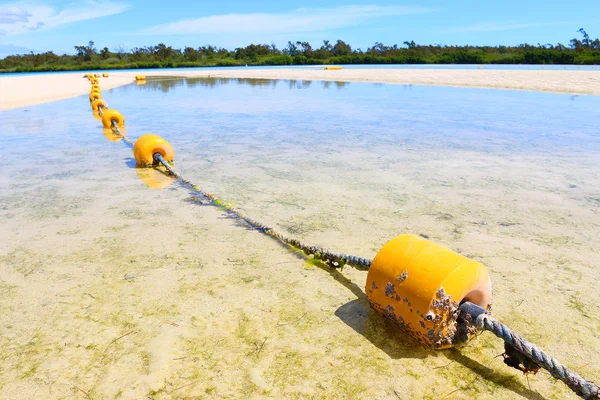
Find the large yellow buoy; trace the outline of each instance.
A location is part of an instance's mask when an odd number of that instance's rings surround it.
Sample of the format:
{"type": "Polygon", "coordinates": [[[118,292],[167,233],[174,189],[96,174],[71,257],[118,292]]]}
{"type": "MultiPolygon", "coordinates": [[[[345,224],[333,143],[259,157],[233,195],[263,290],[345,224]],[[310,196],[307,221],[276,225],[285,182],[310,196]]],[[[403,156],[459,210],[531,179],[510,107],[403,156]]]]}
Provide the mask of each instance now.
{"type": "Polygon", "coordinates": [[[171,162],[174,158],[174,151],[171,145],[165,140],[159,136],[154,134],[146,134],[137,139],[134,148],[134,156],[138,165],[142,166],[146,166],[154,164],[154,154],[159,153],[167,161],[171,162]]]}
{"type": "Polygon", "coordinates": [[[475,332],[469,331],[466,324],[459,324],[457,310],[462,301],[468,301],[487,309],[491,309],[492,289],[489,274],[483,265],[427,240],[415,235],[406,234],[397,237],[386,243],[376,256],[369,270],[367,278],[366,291],[369,302],[375,310],[407,331],[422,344],[439,349],[451,347],[460,342],[468,340],[475,332]]]}
{"type": "Polygon", "coordinates": [[[102,117],[102,123],[104,128],[112,128],[113,122],[120,128],[124,127],[125,121],[123,117],[118,111],[114,110],[103,110],[102,117]]]}

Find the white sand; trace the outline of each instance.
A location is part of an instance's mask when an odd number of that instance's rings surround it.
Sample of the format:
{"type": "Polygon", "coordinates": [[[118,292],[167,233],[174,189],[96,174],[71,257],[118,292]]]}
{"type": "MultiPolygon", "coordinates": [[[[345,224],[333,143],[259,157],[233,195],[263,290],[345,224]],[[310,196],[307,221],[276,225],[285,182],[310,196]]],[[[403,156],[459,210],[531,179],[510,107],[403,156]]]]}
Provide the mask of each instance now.
{"type": "MultiPolygon", "coordinates": [[[[152,76],[210,77],[315,80],[357,81],[404,84],[451,86],[542,91],[560,93],[600,95],[600,71],[546,70],[506,71],[481,69],[477,70],[443,70],[405,69],[345,69],[337,71],[327,71],[320,69],[249,69],[245,70],[233,69],[211,70],[196,71],[185,70],[159,71],[148,73],[152,76]]],[[[0,109],[14,108],[72,97],[88,93],[90,85],[81,72],[71,74],[33,75],[0,77],[0,109]]],[[[134,71],[111,74],[109,78],[100,78],[101,87],[108,89],[132,82],[136,74],[141,74],[134,71]]]]}

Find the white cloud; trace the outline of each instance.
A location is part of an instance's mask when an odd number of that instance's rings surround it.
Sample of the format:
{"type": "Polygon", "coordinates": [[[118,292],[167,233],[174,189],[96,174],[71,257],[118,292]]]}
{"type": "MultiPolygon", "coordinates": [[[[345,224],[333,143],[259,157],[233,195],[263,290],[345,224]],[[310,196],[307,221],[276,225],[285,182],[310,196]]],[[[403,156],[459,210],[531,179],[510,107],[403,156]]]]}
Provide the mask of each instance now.
{"type": "Polygon", "coordinates": [[[32,3],[16,3],[8,5],[0,5],[0,36],[16,35],[32,31],[43,30],[54,28],[70,23],[94,19],[117,14],[124,12],[128,7],[126,4],[109,1],[93,1],[89,0],[68,6],[60,10],[44,5],[32,3]]]}
{"type": "Polygon", "coordinates": [[[423,7],[393,6],[373,6],[342,6],[329,8],[299,9],[285,13],[260,13],[215,15],[183,20],[171,23],[156,25],[145,29],[139,33],[146,34],[174,35],[205,34],[252,33],[292,33],[320,31],[358,25],[373,19],[384,17],[421,14],[437,11],[435,9],[423,7]]]}
{"type": "Polygon", "coordinates": [[[548,26],[555,25],[565,24],[565,22],[554,22],[546,23],[536,22],[534,23],[483,23],[475,24],[467,26],[450,28],[444,29],[440,31],[445,32],[460,33],[475,32],[481,32],[504,31],[532,28],[548,26]]]}

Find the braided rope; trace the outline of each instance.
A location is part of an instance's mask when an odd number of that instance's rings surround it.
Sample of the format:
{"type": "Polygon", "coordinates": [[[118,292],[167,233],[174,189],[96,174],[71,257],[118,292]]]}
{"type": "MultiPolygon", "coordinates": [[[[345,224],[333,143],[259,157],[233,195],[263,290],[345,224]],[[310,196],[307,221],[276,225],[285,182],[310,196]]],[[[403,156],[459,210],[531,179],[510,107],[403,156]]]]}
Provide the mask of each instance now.
{"type": "Polygon", "coordinates": [[[588,400],[595,399],[600,399],[600,387],[592,382],[586,380],[576,373],[570,370],[561,364],[553,357],[547,354],[538,347],[525,339],[497,320],[488,315],[482,314],[475,321],[475,325],[480,329],[488,330],[512,346],[518,351],[532,360],[544,368],[554,377],[562,381],[572,390],[581,397],[588,400]]]}
{"type": "Polygon", "coordinates": [[[211,203],[235,215],[256,229],[270,236],[275,238],[285,244],[302,250],[305,254],[314,256],[314,258],[320,260],[333,267],[342,267],[347,264],[357,269],[365,271],[371,266],[372,260],[342,253],[336,252],[322,247],[309,245],[304,243],[299,240],[288,237],[277,231],[273,228],[247,215],[243,212],[234,207],[231,203],[219,199],[213,194],[205,191],[175,170],[159,153],[154,155],[155,160],[161,163],[175,178],[188,185],[194,190],[211,201],[211,203]]]}

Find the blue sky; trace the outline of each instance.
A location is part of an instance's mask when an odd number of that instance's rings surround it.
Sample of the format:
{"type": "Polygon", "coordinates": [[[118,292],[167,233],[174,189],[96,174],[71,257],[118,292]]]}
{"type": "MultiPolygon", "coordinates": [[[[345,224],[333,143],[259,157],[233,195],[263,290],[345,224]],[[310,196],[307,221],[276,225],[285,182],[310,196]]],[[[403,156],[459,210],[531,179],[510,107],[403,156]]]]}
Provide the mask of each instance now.
{"type": "Polygon", "coordinates": [[[377,41],[390,44],[413,40],[419,44],[476,45],[488,44],[557,43],[568,44],[570,39],[579,35],[576,31],[583,26],[593,38],[600,37],[600,0],[559,1],[555,0],[509,0],[495,1],[477,0],[365,1],[355,0],[254,1],[230,0],[225,1],[89,0],[78,1],[64,0],[33,0],[10,2],[0,0],[0,57],[16,53],[51,50],[58,54],[73,53],[73,46],[86,44],[92,39],[98,48],[107,47],[112,50],[118,46],[130,48],[164,43],[177,48],[210,44],[231,49],[253,43],[274,43],[282,48],[289,40],[308,41],[318,47],[324,38],[333,41],[340,39],[364,50],[377,41]]]}

